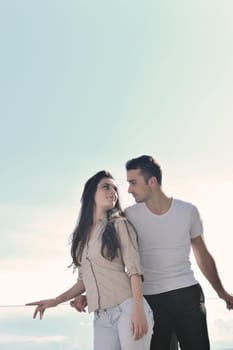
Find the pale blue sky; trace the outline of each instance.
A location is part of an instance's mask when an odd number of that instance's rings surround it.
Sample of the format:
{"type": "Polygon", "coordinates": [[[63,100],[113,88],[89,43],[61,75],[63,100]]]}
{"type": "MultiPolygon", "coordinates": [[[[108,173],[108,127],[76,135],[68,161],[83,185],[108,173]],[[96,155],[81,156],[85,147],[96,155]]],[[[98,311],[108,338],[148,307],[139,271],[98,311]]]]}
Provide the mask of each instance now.
{"type": "MultiPolygon", "coordinates": [[[[201,0],[159,1],[120,0],[116,1],[52,0],[0,0],[0,89],[1,97],[0,159],[1,163],[0,182],[0,242],[1,270],[4,286],[1,303],[24,303],[30,298],[47,297],[61,291],[73,282],[73,275],[64,269],[69,262],[69,249],[67,242],[76,220],[83,182],[96,171],[106,168],[113,172],[121,188],[123,205],[132,202],[126,191],[124,164],[129,158],[143,154],[153,154],[161,164],[164,171],[164,189],[173,195],[195,202],[201,211],[206,229],[206,236],[220,266],[220,270],[228,289],[233,289],[229,266],[232,228],[230,211],[233,192],[233,140],[232,136],[233,124],[233,25],[232,21],[233,5],[232,1],[201,0]],[[13,281],[20,280],[18,293],[12,292],[13,281]],[[49,285],[54,272],[54,284],[49,285]]],[[[233,314],[227,313],[220,301],[220,306],[210,310],[210,325],[213,336],[213,346],[233,347],[233,338],[220,330],[219,318],[225,328],[233,326],[233,314]]],[[[6,341],[6,334],[14,332],[16,322],[0,335],[10,350],[15,350],[17,346],[6,341]]],[[[207,295],[214,296],[214,292],[206,286],[207,295]]],[[[58,349],[61,345],[51,345],[47,350],[58,349]]]]}

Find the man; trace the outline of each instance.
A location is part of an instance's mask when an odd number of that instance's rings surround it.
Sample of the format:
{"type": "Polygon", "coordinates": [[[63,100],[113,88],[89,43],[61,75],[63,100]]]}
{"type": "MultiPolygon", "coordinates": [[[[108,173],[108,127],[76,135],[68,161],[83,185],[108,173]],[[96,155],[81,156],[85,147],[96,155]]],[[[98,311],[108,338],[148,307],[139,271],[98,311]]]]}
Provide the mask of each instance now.
{"type": "MultiPolygon", "coordinates": [[[[144,269],[144,294],[154,313],[155,326],[151,344],[151,350],[175,350],[177,346],[174,336],[175,331],[182,350],[210,350],[203,293],[201,287],[196,280],[190,267],[190,247],[192,247],[198,265],[217,293],[226,303],[228,309],[233,309],[233,296],[226,292],[218,275],[215,263],[206,246],[203,237],[203,228],[199,213],[196,207],[189,203],[168,197],[162,190],[162,173],[160,167],[151,156],[141,156],[126,162],[127,178],[129,185],[128,191],[134,196],[137,203],[125,210],[126,215],[135,227],[138,233],[139,249],[142,265],[144,269]]],[[[72,306],[83,310],[85,299],[84,303],[74,302],[72,306]]]]}
{"type": "Polygon", "coordinates": [[[139,247],[142,265],[144,269],[144,294],[154,313],[155,326],[150,350],[169,350],[173,330],[175,330],[180,346],[182,350],[210,350],[204,302],[204,297],[201,287],[196,280],[190,267],[190,260],[189,255],[191,246],[199,268],[211,284],[220,298],[224,300],[229,310],[233,308],[233,297],[224,288],[219,277],[214,260],[207,248],[203,238],[203,228],[199,213],[196,207],[189,203],[166,196],[161,187],[162,183],[162,173],[160,167],[151,156],[144,155],[130,160],[126,163],[127,179],[129,186],[128,191],[135,198],[136,204],[130,207],[126,208],[125,212],[127,217],[135,227],[138,233],[139,247]]]}

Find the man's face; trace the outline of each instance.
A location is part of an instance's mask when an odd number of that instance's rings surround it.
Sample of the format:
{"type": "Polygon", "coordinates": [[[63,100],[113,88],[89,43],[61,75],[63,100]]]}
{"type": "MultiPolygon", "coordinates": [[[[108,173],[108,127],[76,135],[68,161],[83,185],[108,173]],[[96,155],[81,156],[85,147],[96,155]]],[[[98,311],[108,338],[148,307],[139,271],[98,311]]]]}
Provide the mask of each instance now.
{"type": "Polygon", "coordinates": [[[129,184],[128,191],[128,192],[132,194],[135,199],[135,201],[139,203],[147,201],[149,199],[151,192],[150,186],[149,185],[145,180],[142,174],[140,169],[136,169],[134,170],[128,170],[127,173],[127,180],[129,184]]]}

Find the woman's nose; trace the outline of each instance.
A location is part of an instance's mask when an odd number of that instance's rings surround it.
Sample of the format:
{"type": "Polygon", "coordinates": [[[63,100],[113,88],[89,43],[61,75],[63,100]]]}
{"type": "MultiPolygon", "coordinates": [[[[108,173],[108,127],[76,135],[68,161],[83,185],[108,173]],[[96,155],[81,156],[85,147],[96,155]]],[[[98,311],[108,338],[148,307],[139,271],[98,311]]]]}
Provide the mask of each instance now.
{"type": "Polygon", "coordinates": [[[112,187],[111,189],[110,187],[110,193],[116,195],[117,193],[116,189],[112,187]]]}

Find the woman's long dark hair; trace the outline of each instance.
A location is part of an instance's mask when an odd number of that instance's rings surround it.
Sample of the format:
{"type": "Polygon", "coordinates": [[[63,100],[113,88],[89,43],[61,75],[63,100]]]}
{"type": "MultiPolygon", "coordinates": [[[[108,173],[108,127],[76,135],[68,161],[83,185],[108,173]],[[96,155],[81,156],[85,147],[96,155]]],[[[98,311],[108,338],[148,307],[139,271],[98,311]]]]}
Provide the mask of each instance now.
{"type": "MultiPolygon", "coordinates": [[[[89,179],[85,184],[81,199],[81,207],[78,224],[73,233],[72,236],[71,248],[72,264],[75,267],[80,266],[83,250],[88,238],[88,235],[93,224],[94,213],[95,205],[95,201],[94,199],[98,184],[104,178],[114,179],[112,175],[107,171],[104,170],[97,173],[89,179]]],[[[120,205],[118,197],[115,207],[111,210],[107,210],[107,223],[104,231],[102,237],[101,255],[110,260],[114,259],[117,255],[117,250],[119,247],[119,243],[115,229],[114,224],[114,220],[121,217],[125,217],[120,205]]]]}

